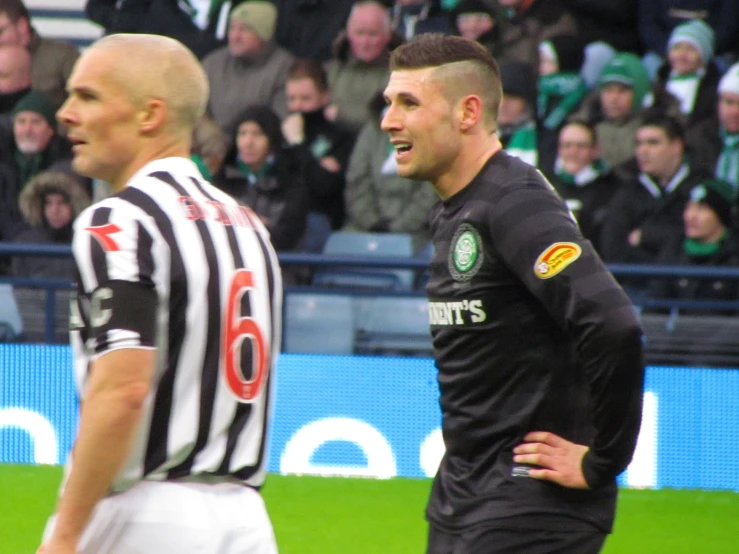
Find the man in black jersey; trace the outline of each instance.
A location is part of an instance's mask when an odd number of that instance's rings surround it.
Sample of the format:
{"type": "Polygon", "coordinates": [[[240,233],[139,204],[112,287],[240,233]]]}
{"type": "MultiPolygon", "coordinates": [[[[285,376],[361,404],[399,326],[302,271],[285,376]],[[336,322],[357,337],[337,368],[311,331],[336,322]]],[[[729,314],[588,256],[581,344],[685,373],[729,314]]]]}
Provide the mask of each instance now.
{"type": "Polygon", "coordinates": [[[617,493],[615,477],[627,467],[635,448],[641,418],[643,375],[641,330],[632,305],[580,231],[561,199],[537,170],[502,151],[495,132],[501,85],[496,62],[480,45],[458,37],[424,34],[393,51],[390,78],[385,94],[388,110],[381,123],[396,151],[399,175],[432,183],[441,199],[429,215],[435,250],[428,289],[430,320],[441,396],[442,428],[446,450],[433,485],[426,515],[430,523],[427,554],[554,553],[598,553],[613,524],[617,493]]]}

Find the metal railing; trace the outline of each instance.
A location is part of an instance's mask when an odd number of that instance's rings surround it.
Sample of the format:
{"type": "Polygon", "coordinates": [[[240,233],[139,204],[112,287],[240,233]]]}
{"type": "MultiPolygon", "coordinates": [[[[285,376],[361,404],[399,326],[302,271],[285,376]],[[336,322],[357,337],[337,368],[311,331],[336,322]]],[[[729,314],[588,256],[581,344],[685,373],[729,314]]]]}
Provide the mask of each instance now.
{"type": "MultiPolygon", "coordinates": [[[[428,266],[428,260],[420,257],[381,257],[343,256],[288,252],[278,253],[280,263],[285,267],[295,266],[356,268],[425,270],[428,266]]],[[[616,277],[669,278],[686,277],[739,280],[739,268],[729,267],[611,264],[607,267],[616,277]]],[[[45,303],[46,315],[44,335],[48,343],[54,341],[55,297],[57,291],[70,289],[74,284],[65,280],[0,276],[0,283],[8,283],[20,287],[47,290],[45,303]]],[[[639,298],[639,307],[644,308],[723,310],[739,310],[739,299],[733,301],[639,298]]],[[[5,242],[0,241],[0,257],[20,256],[72,257],[71,246],[5,242]]],[[[301,291],[358,294],[377,294],[377,291],[361,291],[331,287],[318,287],[314,285],[296,285],[285,288],[287,293],[301,291]]],[[[423,295],[421,290],[401,291],[382,291],[382,295],[423,295]]]]}

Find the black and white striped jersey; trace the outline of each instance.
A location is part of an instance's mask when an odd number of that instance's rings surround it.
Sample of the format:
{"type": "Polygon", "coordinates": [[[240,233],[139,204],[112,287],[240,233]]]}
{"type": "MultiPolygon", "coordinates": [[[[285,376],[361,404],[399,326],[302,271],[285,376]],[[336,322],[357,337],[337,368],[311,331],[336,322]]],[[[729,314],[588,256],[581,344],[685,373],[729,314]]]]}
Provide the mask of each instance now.
{"type": "Polygon", "coordinates": [[[277,258],[265,229],[253,212],[203,180],[194,163],[184,158],[166,158],[149,163],[132,177],[123,191],[85,210],[76,220],[73,249],[79,275],[77,299],[73,302],[71,338],[75,354],[75,371],[80,397],[84,399],[89,364],[94,358],[120,348],[156,348],[156,374],[133,449],[111,489],[123,491],[140,480],[168,480],[200,475],[232,475],[252,486],[260,486],[266,472],[266,432],[270,407],[271,371],[279,350],[281,335],[282,284],[277,258]]]}

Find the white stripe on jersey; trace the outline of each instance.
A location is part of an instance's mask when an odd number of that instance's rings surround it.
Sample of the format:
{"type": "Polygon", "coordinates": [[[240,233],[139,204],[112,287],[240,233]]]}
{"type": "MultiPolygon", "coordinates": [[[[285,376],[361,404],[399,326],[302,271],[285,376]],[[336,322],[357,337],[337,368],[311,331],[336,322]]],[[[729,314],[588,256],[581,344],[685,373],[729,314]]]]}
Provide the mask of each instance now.
{"type": "MultiPolygon", "coordinates": [[[[251,225],[226,225],[216,220],[217,210],[207,203],[213,199],[227,207],[230,214],[240,214],[235,200],[203,181],[195,165],[185,158],[170,158],[150,163],[133,177],[124,191],[85,210],[75,222],[74,252],[85,294],[89,297],[104,279],[132,281],[151,278],[158,295],[156,388],[150,393],[135,446],[113,486],[113,490],[123,490],[142,478],[157,480],[171,478],[170,469],[179,476],[218,472],[226,454],[227,441],[237,409],[246,410],[226,385],[222,355],[223,325],[231,282],[236,269],[228,233],[236,243],[244,266],[253,273],[254,290],[249,292],[250,314],[263,333],[271,356],[268,385],[249,405],[251,410],[244,426],[231,440],[235,445],[226,469],[230,473],[245,468],[248,484],[260,485],[264,478],[266,449],[263,433],[273,374],[271,370],[279,351],[281,335],[282,287],[277,256],[269,243],[267,231],[255,216],[250,218],[251,225]],[[193,452],[204,415],[201,399],[206,350],[212,341],[218,373],[206,442],[186,464],[181,465],[193,452]],[[173,375],[167,372],[168,362],[179,348],[179,355],[172,382],[171,409],[157,408],[158,388],[173,375]],[[217,314],[209,312],[209,252],[218,265],[218,285],[217,314]],[[166,429],[166,456],[153,456],[150,435],[166,429]],[[192,198],[205,210],[199,222],[188,218],[181,196],[192,198]],[[169,319],[180,315],[170,311],[170,303],[184,303],[184,327],[169,319]],[[105,252],[106,237],[94,236],[88,227],[97,227],[116,245],[105,252]],[[171,325],[173,336],[182,336],[173,344],[175,353],[169,352],[171,325]],[[176,298],[183,286],[187,286],[187,298],[176,298]],[[166,175],[171,184],[150,175],[154,173],[166,175]],[[209,328],[209,317],[218,319],[218,327],[209,328]],[[180,262],[182,274],[172,274],[173,267],[180,262]],[[141,251],[140,244],[149,244],[148,251],[141,251]],[[270,280],[274,291],[270,299],[270,280]],[[211,239],[212,252],[206,242],[211,239]]],[[[137,347],[138,333],[126,330],[108,331],[102,344],[97,344],[88,336],[84,345],[80,340],[90,329],[83,329],[71,339],[75,349],[77,378],[82,397],[88,364],[96,348],[137,347]]],[[[214,368],[209,366],[205,373],[212,375],[214,368]]]]}

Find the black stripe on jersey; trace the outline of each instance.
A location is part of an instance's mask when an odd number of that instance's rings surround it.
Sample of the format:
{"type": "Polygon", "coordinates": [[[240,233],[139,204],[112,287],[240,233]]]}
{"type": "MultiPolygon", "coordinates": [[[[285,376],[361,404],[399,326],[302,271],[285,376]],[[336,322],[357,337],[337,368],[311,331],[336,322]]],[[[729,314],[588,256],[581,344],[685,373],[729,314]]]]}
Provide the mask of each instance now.
{"type": "MultiPolygon", "coordinates": [[[[195,444],[187,458],[177,466],[170,469],[168,473],[168,479],[174,479],[190,475],[195,456],[204,448],[208,441],[212,419],[220,368],[220,345],[221,341],[220,270],[217,253],[206,222],[200,219],[194,221],[200,236],[210,270],[208,278],[207,289],[208,311],[206,327],[208,334],[204,356],[201,377],[198,432],[195,444]]],[[[181,185],[167,172],[156,172],[149,175],[173,187],[180,196],[189,196],[188,191],[181,185]]]]}
{"type": "MultiPolygon", "coordinates": [[[[92,266],[97,282],[98,286],[103,283],[107,282],[109,278],[107,265],[106,254],[105,250],[96,238],[91,239],[91,256],[92,266]]],[[[95,210],[91,219],[90,226],[93,227],[103,226],[109,223],[110,220],[111,208],[107,207],[102,207],[95,210]]]]}
{"type": "MultiPolygon", "coordinates": [[[[216,474],[225,475],[229,473],[230,461],[232,457],[240,434],[251,416],[252,404],[242,403],[238,403],[233,419],[229,427],[224,456],[216,474]]],[[[235,232],[232,226],[225,226],[230,248],[233,255],[234,268],[245,268],[245,266],[238,243],[235,232]]],[[[251,314],[251,308],[248,293],[242,296],[242,314],[251,314]]],[[[198,180],[193,178],[193,183],[204,196],[212,201],[216,201],[202,186],[198,180]]],[[[251,365],[251,358],[247,361],[251,365]]],[[[247,352],[242,349],[242,353],[247,352]]]]}
{"type": "MultiPolygon", "coordinates": [[[[185,279],[176,281],[180,288],[170,290],[169,309],[167,366],[158,384],[153,409],[153,414],[144,462],[144,475],[148,475],[166,462],[168,437],[176,370],[179,362],[186,324],[186,311],[188,294],[187,283],[185,279]]],[[[153,218],[158,229],[171,250],[171,275],[185,275],[183,258],[176,241],[172,225],[166,213],[147,194],[133,187],[128,187],[119,194],[120,198],[140,208],[153,218]]]]}
{"type": "MultiPolygon", "coordinates": [[[[97,239],[93,238],[91,241],[91,257],[92,267],[97,283],[97,287],[105,283],[109,280],[106,251],[97,239]]],[[[90,222],[90,227],[104,226],[110,222],[111,208],[107,207],[95,209],[90,222]]],[[[109,346],[109,342],[108,331],[98,334],[95,349],[98,352],[103,352],[107,350],[109,346]]],[[[90,327],[85,331],[85,336],[90,337],[90,327]]],[[[95,290],[90,291],[90,297],[95,290]]]]}
{"type": "Polygon", "coordinates": [[[137,265],[139,269],[138,281],[146,285],[153,286],[153,281],[152,277],[154,269],[153,252],[152,254],[153,239],[141,222],[139,222],[137,236],[137,265]]]}

